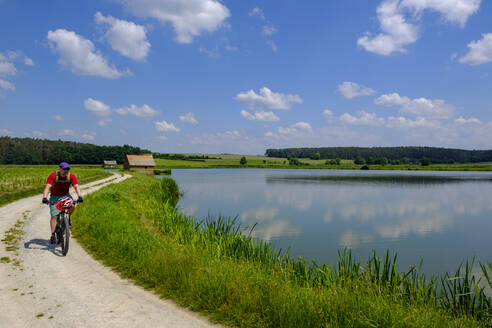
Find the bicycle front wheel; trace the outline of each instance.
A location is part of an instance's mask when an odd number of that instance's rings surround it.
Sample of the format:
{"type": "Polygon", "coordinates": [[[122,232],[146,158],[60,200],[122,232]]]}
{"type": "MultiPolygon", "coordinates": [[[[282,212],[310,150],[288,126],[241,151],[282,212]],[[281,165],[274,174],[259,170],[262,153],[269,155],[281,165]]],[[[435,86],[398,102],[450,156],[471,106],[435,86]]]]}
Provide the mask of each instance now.
{"type": "Polygon", "coordinates": [[[64,237],[62,243],[62,253],[65,257],[68,252],[70,236],[70,226],[69,222],[70,218],[68,214],[67,214],[63,216],[62,227],[63,235],[64,237]]]}

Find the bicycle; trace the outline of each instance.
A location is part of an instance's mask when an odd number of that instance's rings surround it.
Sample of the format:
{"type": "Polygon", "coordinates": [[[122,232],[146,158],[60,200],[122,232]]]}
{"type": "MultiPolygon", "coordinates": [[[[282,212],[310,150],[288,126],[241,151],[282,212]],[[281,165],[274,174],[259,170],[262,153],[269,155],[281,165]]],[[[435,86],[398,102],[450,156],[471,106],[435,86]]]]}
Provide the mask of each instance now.
{"type": "MultiPolygon", "coordinates": [[[[70,236],[70,230],[71,220],[69,212],[68,214],[68,209],[63,209],[57,216],[57,222],[55,230],[56,240],[56,244],[54,245],[60,244],[62,249],[62,253],[64,257],[68,253],[70,236]]],[[[59,202],[49,202],[48,205],[55,205],[59,202]]],[[[74,206],[79,203],[77,201],[73,201],[74,206]]]]}

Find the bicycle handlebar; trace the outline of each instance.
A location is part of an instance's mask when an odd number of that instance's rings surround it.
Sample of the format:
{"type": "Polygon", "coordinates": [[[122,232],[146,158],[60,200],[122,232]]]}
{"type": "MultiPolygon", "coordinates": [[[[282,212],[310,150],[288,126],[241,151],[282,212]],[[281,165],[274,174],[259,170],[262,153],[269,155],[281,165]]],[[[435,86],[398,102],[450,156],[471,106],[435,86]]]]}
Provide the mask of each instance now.
{"type": "MultiPolygon", "coordinates": [[[[58,202],[49,201],[48,203],[44,203],[42,204],[51,205],[56,205],[58,202]]],[[[82,202],[77,201],[79,200],[74,200],[73,203],[75,205],[80,203],[82,202]]]]}

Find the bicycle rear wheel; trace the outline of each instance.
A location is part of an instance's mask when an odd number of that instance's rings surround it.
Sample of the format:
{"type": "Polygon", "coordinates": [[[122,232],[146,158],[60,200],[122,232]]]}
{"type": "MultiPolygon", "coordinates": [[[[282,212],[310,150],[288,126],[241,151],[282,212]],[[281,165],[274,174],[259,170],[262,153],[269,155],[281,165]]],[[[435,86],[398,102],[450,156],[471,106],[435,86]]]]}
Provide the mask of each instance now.
{"type": "Polygon", "coordinates": [[[68,214],[65,214],[62,219],[61,226],[62,224],[62,231],[63,237],[61,245],[62,249],[62,253],[65,257],[68,252],[69,246],[70,233],[69,216],[68,214]]]}

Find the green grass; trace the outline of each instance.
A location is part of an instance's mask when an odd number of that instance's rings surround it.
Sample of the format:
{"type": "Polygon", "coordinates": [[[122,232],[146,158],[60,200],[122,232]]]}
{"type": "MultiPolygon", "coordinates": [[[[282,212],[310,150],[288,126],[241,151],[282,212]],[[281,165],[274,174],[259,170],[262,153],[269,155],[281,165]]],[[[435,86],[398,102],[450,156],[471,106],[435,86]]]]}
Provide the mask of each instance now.
{"type": "MultiPolygon", "coordinates": [[[[455,275],[432,279],[425,278],[418,267],[406,272],[398,272],[395,258],[388,253],[382,259],[375,254],[363,265],[353,259],[350,251],[341,252],[339,261],[332,266],[309,263],[301,259],[293,259],[284,252],[271,249],[269,244],[251,238],[249,231],[243,231],[233,220],[225,218],[208,218],[200,222],[176,212],[175,207],[180,194],[173,180],[167,178],[160,180],[138,175],[117,185],[108,186],[89,196],[77,210],[74,217],[73,233],[89,252],[122,275],[147,288],[152,289],[163,297],[175,299],[179,304],[207,315],[214,321],[229,325],[247,327],[483,327],[490,312],[490,299],[485,297],[477,279],[470,274],[471,265],[467,264],[455,275]]],[[[492,266],[484,267],[486,274],[492,274],[492,266]]]]}
{"type": "MultiPolygon", "coordinates": [[[[326,165],[326,160],[299,159],[302,164],[297,166],[289,165],[289,161],[284,158],[276,158],[263,156],[243,155],[221,154],[204,154],[218,159],[192,160],[185,160],[155,159],[156,167],[160,169],[169,168],[279,168],[302,169],[360,169],[363,165],[355,165],[352,160],[342,160],[340,165],[326,165]],[[239,163],[241,156],[245,156],[247,161],[246,166],[239,163]]],[[[492,171],[492,163],[469,163],[467,164],[432,164],[428,166],[422,166],[418,164],[384,165],[368,165],[371,170],[422,170],[445,171],[492,171]]]]}
{"type": "MultiPolygon", "coordinates": [[[[34,195],[43,192],[49,174],[57,170],[57,166],[39,165],[0,165],[0,206],[7,204],[16,200],[34,195]]],[[[71,173],[75,174],[80,185],[110,176],[112,174],[102,170],[100,166],[93,166],[73,165],[71,173]]]]}

